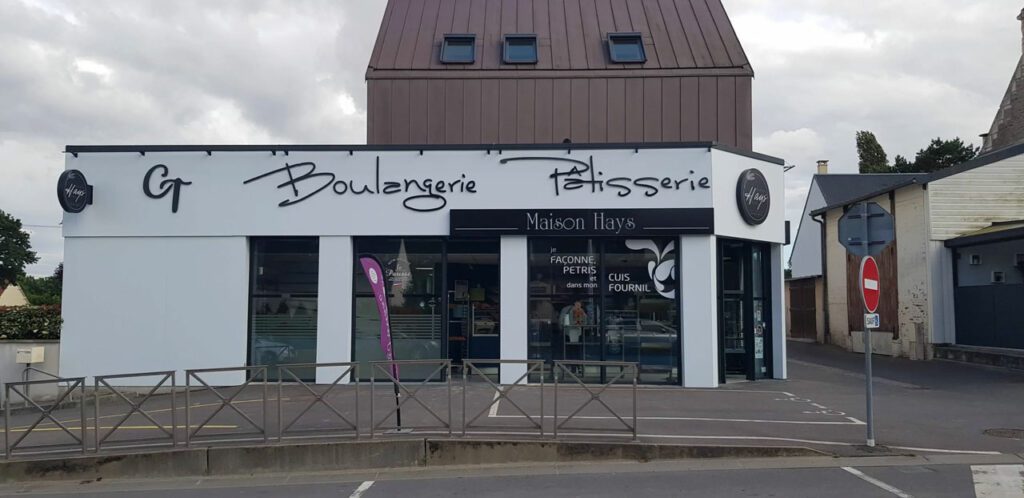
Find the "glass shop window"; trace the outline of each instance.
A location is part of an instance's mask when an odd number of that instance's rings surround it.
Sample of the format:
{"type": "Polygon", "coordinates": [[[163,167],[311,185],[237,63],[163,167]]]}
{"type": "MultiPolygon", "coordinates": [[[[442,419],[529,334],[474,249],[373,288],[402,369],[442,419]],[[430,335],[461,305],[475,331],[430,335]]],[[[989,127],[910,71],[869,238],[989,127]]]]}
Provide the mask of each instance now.
{"type": "MultiPolygon", "coordinates": [[[[381,261],[389,287],[388,296],[391,330],[395,358],[400,360],[443,359],[444,336],[443,291],[444,287],[442,271],[443,241],[439,239],[393,238],[357,239],[355,249],[356,259],[361,254],[372,254],[381,261]]],[[[369,361],[385,360],[380,343],[380,318],[373,292],[360,265],[355,260],[355,297],[354,360],[360,362],[359,377],[369,380],[371,371],[369,361]]],[[[403,367],[400,373],[403,380],[426,377],[437,365],[424,366],[403,367]]],[[[376,371],[377,378],[384,377],[383,371],[376,371]]]]}
{"type": "MultiPolygon", "coordinates": [[[[316,363],[318,287],[319,239],[315,237],[300,238],[251,238],[249,365],[262,365],[275,366],[279,364],[316,363]]],[[[315,371],[311,368],[293,371],[303,381],[314,381],[315,371]]],[[[270,380],[277,380],[277,368],[270,368],[267,373],[270,380]]],[[[294,380],[286,375],[286,380],[294,380]]]]}

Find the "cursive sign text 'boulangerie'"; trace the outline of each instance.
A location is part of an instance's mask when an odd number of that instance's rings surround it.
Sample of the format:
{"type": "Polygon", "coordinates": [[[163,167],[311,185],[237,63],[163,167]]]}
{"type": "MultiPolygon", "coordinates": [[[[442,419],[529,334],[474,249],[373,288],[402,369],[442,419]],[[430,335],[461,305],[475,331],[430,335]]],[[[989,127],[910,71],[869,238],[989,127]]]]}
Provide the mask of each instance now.
{"type": "Polygon", "coordinates": [[[317,165],[312,162],[303,162],[290,164],[245,180],[242,184],[248,184],[271,176],[282,175],[286,178],[277,188],[289,188],[291,195],[279,203],[280,208],[300,203],[328,189],[337,195],[405,195],[402,203],[405,208],[418,212],[429,212],[441,210],[446,206],[448,201],[446,195],[457,194],[473,195],[477,193],[476,181],[468,178],[464,172],[456,178],[421,178],[417,179],[401,178],[382,178],[380,160],[377,156],[373,180],[339,179],[334,173],[317,171],[317,165]]]}

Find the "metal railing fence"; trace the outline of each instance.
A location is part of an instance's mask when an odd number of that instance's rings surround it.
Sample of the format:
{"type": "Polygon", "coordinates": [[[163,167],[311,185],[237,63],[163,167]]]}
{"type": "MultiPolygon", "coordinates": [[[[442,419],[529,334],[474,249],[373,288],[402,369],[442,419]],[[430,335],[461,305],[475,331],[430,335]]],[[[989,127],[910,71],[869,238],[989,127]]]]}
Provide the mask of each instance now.
{"type": "Polygon", "coordinates": [[[453,365],[450,359],[370,361],[369,423],[361,418],[362,397],[368,395],[359,378],[366,375],[355,362],[276,365],[277,379],[268,380],[268,366],[235,367],[185,370],[185,386],[178,385],[175,370],[95,376],[91,396],[86,391],[86,377],[4,383],[4,442],[5,458],[41,450],[86,452],[145,447],[171,447],[241,441],[280,442],[294,437],[373,437],[408,434],[414,430],[429,434],[441,431],[451,437],[459,419],[462,437],[474,434],[473,428],[501,428],[551,439],[580,434],[566,431],[568,423],[581,419],[602,419],[615,421],[614,431],[627,430],[637,439],[637,391],[639,371],[637,363],[612,362],[554,361],[552,391],[544,383],[548,370],[543,360],[463,360],[461,406],[456,414],[453,405],[453,365]],[[47,384],[68,385],[52,402],[32,401],[27,388],[47,384]],[[498,382],[482,365],[521,366],[520,375],[511,384],[498,382]],[[299,370],[329,369],[328,383],[317,384],[301,377],[299,370]],[[592,404],[607,410],[612,416],[593,417],[583,411],[592,404]],[[486,422],[484,418],[521,419],[519,426],[486,422]],[[623,396],[611,402],[611,392],[631,398],[632,416],[625,413],[623,396]],[[155,380],[145,388],[124,386],[147,376],[155,380]],[[223,413],[233,425],[216,426],[212,422],[223,413]],[[553,393],[553,413],[546,412],[546,396],[553,393]],[[11,406],[15,395],[25,401],[24,409],[11,406]],[[277,400],[267,398],[271,384],[276,384],[277,400]],[[594,377],[593,372],[601,372],[601,383],[587,383],[594,377]],[[185,406],[179,406],[180,389],[184,388],[185,406]],[[566,415],[558,412],[571,404],[575,408],[566,415]],[[79,405],[68,407],[72,396],[80,400],[79,405]],[[276,402],[276,417],[271,417],[271,401],[276,402]],[[507,415],[497,415],[498,404],[505,408],[507,415]],[[91,401],[93,420],[87,416],[87,406],[91,401]],[[399,423],[403,408],[410,417],[399,423]],[[381,410],[381,403],[386,397],[389,410],[381,410]],[[27,440],[32,434],[54,435],[27,440]],[[131,420],[141,420],[147,425],[130,425],[131,420]],[[106,418],[114,421],[109,427],[100,422],[106,418]],[[317,416],[312,428],[306,420],[317,416]],[[184,410],[184,424],[177,410],[184,410]],[[11,426],[16,417],[20,426],[11,426]],[[255,408],[241,409],[247,403],[255,408]]]}
{"type": "Polygon", "coordinates": [[[391,415],[396,415],[396,424],[395,431],[400,433],[409,429],[438,429],[447,430],[449,437],[452,433],[452,384],[452,362],[448,358],[439,360],[415,360],[375,361],[371,362],[370,417],[370,438],[374,437],[378,430],[384,427],[391,415]],[[377,422],[375,415],[377,374],[383,373],[387,382],[393,386],[396,399],[395,406],[377,422]],[[400,419],[402,407],[413,400],[430,415],[439,425],[409,427],[408,425],[402,426],[400,419]],[[442,387],[446,391],[447,403],[446,417],[439,416],[419,394],[427,387],[435,387],[439,384],[433,381],[436,375],[441,375],[442,387]],[[421,380],[414,380],[412,385],[401,380],[401,368],[421,366],[433,369],[421,380]]]}
{"type": "MultiPolygon", "coordinates": [[[[87,451],[86,435],[87,425],[85,395],[85,378],[80,376],[75,378],[61,378],[50,380],[41,380],[6,383],[4,393],[4,415],[5,457],[10,458],[17,447],[22,444],[44,420],[48,420],[63,432],[72,438],[83,454],[87,451]],[[26,402],[26,407],[34,413],[38,412],[38,417],[24,429],[18,428],[17,432],[24,432],[15,441],[11,441],[11,392],[16,394],[26,402]],[[79,424],[79,435],[75,434],[65,423],[58,419],[52,414],[77,390],[81,396],[79,424]],[[49,406],[45,408],[35,401],[26,392],[31,386],[66,383],[67,387],[49,406]]],[[[56,445],[34,445],[37,449],[56,445]]]]}
{"type": "MultiPolygon", "coordinates": [[[[294,425],[316,406],[321,405],[345,424],[344,431],[352,431],[355,437],[359,438],[359,379],[357,374],[358,364],[351,362],[341,363],[299,364],[279,365],[278,370],[278,396],[277,400],[278,416],[278,442],[282,441],[290,431],[294,434],[315,432],[323,434],[325,429],[301,429],[291,430],[294,425]],[[312,396],[312,400],[302,408],[300,412],[285,423],[283,407],[285,377],[290,378],[289,383],[300,386],[312,396]],[[354,415],[352,421],[329,401],[328,397],[332,392],[346,377],[354,387],[354,415]],[[311,369],[315,374],[319,368],[337,368],[344,369],[325,389],[319,392],[315,389],[316,383],[312,386],[295,374],[295,370],[300,368],[311,369]]],[[[338,430],[330,428],[326,431],[338,430]]]]}
{"type": "Polygon", "coordinates": [[[638,363],[632,362],[626,362],[554,361],[554,437],[558,437],[559,430],[575,417],[579,416],[586,407],[595,402],[603,407],[633,435],[633,440],[637,440],[637,392],[639,373],[638,363]],[[615,385],[621,379],[628,380],[627,372],[631,372],[632,410],[632,425],[628,422],[606,403],[602,395],[615,385]],[[573,381],[573,387],[582,388],[590,397],[566,417],[560,417],[558,409],[559,393],[559,386],[566,383],[559,381],[563,374],[573,381]],[[602,378],[608,379],[607,368],[618,368],[618,374],[605,382],[599,384],[596,391],[590,388],[594,384],[589,384],[578,376],[574,371],[583,371],[588,367],[597,367],[601,373],[602,378]]]}
{"type": "MultiPolygon", "coordinates": [[[[541,360],[463,360],[462,407],[462,435],[466,437],[469,427],[482,427],[474,424],[478,419],[491,411],[500,401],[505,400],[529,422],[533,428],[537,429],[541,437],[545,435],[544,426],[544,368],[545,362],[541,360]],[[475,374],[479,375],[494,393],[493,398],[475,415],[467,420],[468,405],[467,400],[467,393],[470,387],[469,380],[475,374]],[[533,373],[539,374],[540,381],[537,387],[539,403],[539,415],[533,417],[522,407],[509,397],[514,389],[532,387],[526,382],[533,373]],[[485,372],[481,371],[478,365],[498,365],[500,370],[501,365],[521,365],[525,367],[525,371],[511,384],[501,384],[493,382],[485,372]]],[[[500,428],[509,429],[507,425],[500,428]]]]}
{"type": "MultiPolygon", "coordinates": [[[[229,408],[256,430],[245,435],[260,435],[265,444],[269,438],[266,428],[268,396],[267,366],[249,366],[247,367],[236,367],[205,369],[191,369],[185,371],[186,375],[185,395],[186,399],[185,422],[185,443],[188,448],[200,431],[208,424],[225,408],[229,408]],[[260,405],[262,417],[261,423],[256,422],[235,405],[234,400],[250,386],[257,378],[262,379],[260,405]],[[197,391],[210,391],[219,401],[215,410],[201,422],[193,427],[192,422],[192,415],[195,408],[191,403],[193,380],[197,381],[201,386],[197,391]],[[231,372],[242,372],[247,374],[245,382],[237,386],[223,386],[215,387],[203,379],[204,375],[231,372]],[[227,397],[222,393],[228,389],[237,389],[227,397]]],[[[237,432],[231,436],[238,436],[237,432]]]]}
{"type": "MultiPolygon", "coordinates": [[[[176,446],[177,442],[176,429],[176,408],[175,401],[176,375],[174,371],[159,371],[142,373],[98,376],[94,377],[94,450],[98,452],[102,449],[103,444],[136,413],[142,416],[169,438],[170,446],[176,446]],[[129,406],[129,411],[110,427],[109,431],[102,435],[103,429],[100,424],[101,416],[101,392],[108,390],[129,406]],[[166,427],[152,416],[153,414],[143,409],[143,405],[153,397],[168,380],[170,381],[170,426],[166,427]],[[158,382],[144,394],[137,403],[128,397],[116,386],[109,382],[114,379],[146,378],[144,377],[159,377],[158,382]]],[[[161,442],[167,443],[161,437],[161,442]]],[[[131,441],[137,444],[141,441],[131,441]]]]}

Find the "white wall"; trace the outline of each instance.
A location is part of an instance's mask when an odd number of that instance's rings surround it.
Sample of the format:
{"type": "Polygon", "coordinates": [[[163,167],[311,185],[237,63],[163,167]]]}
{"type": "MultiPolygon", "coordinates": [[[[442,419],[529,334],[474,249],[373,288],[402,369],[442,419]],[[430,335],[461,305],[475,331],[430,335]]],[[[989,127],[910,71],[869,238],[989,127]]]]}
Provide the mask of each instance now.
{"type": "Polygon", "coordinates": [[[680,266],[682,309],[682,347],[683,381],[685,387],[698,388],[713,388],[718,386],[719,376],[719,368],[717,291],[717,238],[712,236],[684,236],[680,238],[679,262],[680,266]]]}
{"type": "Polygon", "coordinates": [[[712,149],[713,173],[712,189],[714,197],[714,207],[715,235],[776,243],[785,243],[785,191],[782,165],[768,163],[754,159],[712,149]],[[750,168],[758,169],[765,177],[770,191],[770,210],[767,218],[762,224],[754,226],[747,224],[741,215],[737,203],[737,186],[741,173],[750,168]]]}
{"type": "Polygon", "coordinates": [[[990,226],[994,222],[1024,219],[1024,155],[1019,155],[931,182],[928,186],[931,234],[933,240],[946,240],[990,226]]]}
{"type": "Polygon", "coordinates": [[[928,191],[916,184],[896,190],[895,195],[895,222],[897,237],[897,262],[899,341],[893,349],[894,355],[926,360],[928,339],[933,323],[932,297],[936,292],[930,271],[935,259],[929,250],[928,191]],[[917,336],[923,334],[922,339],[917,336]]]}
{"type": "MultiPolygon", "coordinates": [[[[503,236],[501,240],[501,263],[500,276],[501,280],[500,355],[501,359],[524,360],[528,358],[528,291],[529,275],[527,270],[529,260],[527,236],[503,236]]],[[[526,365],[500,365],[500,383],[505,384],[514,383],[526,370],[526,365]]]]}
{"type": "MultiPolygon", "coordinates": [[[[319,244],[317,342],[317,363],[340,363],[352,361],[352,296],[354,259],[352,237],[320,237],[319,244]]],[[[321,383],[332,383],[344,372],[345,368],[319,368],[316,374],[316,382],[321,383]]],[[[350,378],[346,376],[342,383],[350,382],[350,378]]]]}
{"type": "Polygon", "coordinates": [[[792,278],[803,278],[811,276],[818,276],[822,274],[821,241],[821,225],[810,216],[810,212],[826,206],[824,198],[817,183],[812,180],[799,226],[794,240],[790,258],[792,273],[792,278]]]}
{"type": "MultiPolygon", "coordinates": [[[[170,238],[120,237],[116,238],[66,238],[62,311],[64,320],[60,365],[60,374],[72,377],[170,370],[179,370],[179,383],[184,384],[184,369],[245,366],[247,358],[248,272],[248,249],[245,237],[204,237],[170,238]]],[[[245,378],[241,372],[207,377],[213,382],[233,383],[245,378]]]]}
{"type": "MultiPolygon", "coordinates": [[[[47,380],[52,380],[49,376],[36,372],[29,372],[27,380],[24,376],[27,365],[16,363],[17,350],[38,347],[44,347],[44,362],[30,365],[36,369],[55,375],[59,375],[60,342],[56,340],[50,341],[40,341],[22,340],[8,341],[0,341],[0,382],[6,383],[11,382],[47,380]]],[[[34,400],[51,399],[59,394],[58,384],[54,383],[31,386],[27,394],[34,400]]],[[[12,393],[11,403],[25,403],[24,399],[18,395],[12,393]]],[[[3,398],[4,390],[0,387],[0,402],[3,398]]],[[[19,391],[25,392],[23,386],[19,391]]]]}

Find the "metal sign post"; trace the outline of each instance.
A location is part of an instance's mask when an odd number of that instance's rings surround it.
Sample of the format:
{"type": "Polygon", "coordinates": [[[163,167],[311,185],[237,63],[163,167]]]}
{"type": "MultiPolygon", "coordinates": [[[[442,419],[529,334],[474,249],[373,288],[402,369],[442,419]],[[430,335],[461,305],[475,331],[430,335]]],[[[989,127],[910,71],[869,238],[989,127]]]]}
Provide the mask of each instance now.
{"type": "Polygon", "coordinates": [[[867,326],[870,318],[872,324],[877,324],[878,316],[873,314],[877,307],[877,298],[869,300],[869,291],[873,291],[877,294],[881,286],[876,264],[871,256],[877,255],[894,240],[894,221],[892,216],[876,203],[870,202],[861,202],[849,210],[839,222],[839,240],[849,253],[862,257],[860,280],[862,299],[866,311],[864,337],[866,408],[866,446],[875,447],[873,415],[873,387],[871,329],[867,326]],[[865,284],[865,267],[873,267],[878,289],[866,289],[865,284]]]}

